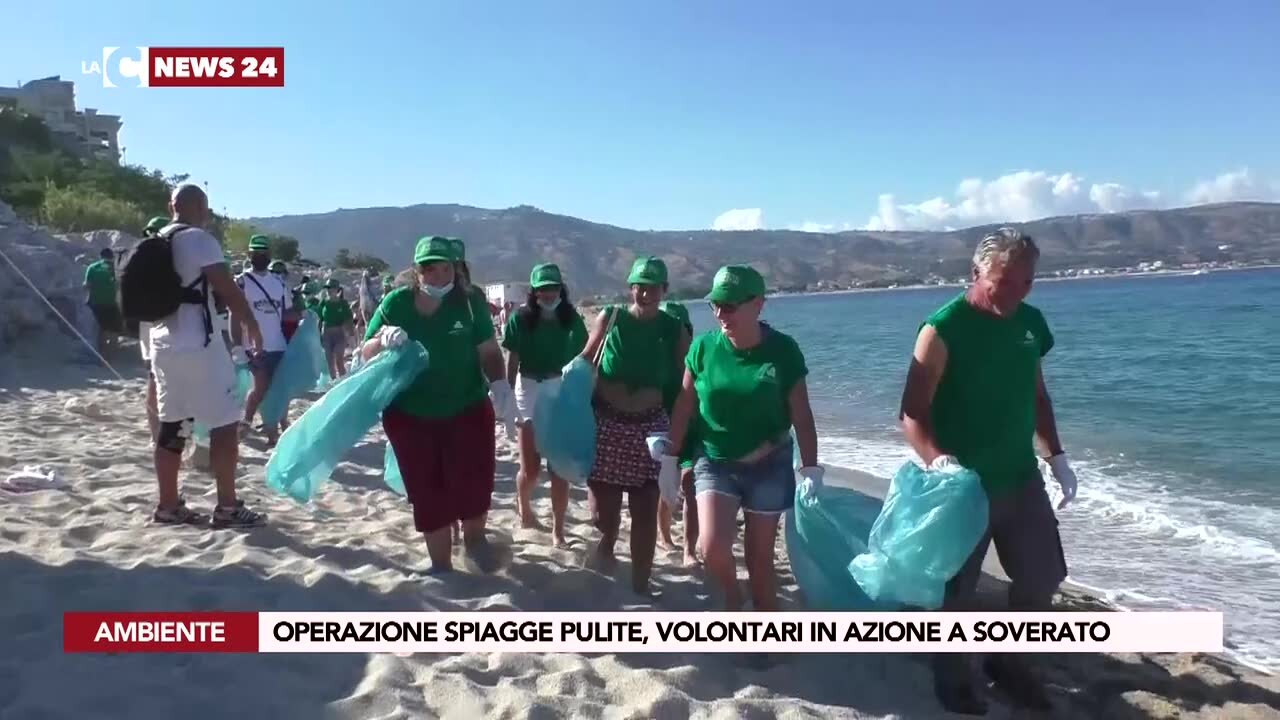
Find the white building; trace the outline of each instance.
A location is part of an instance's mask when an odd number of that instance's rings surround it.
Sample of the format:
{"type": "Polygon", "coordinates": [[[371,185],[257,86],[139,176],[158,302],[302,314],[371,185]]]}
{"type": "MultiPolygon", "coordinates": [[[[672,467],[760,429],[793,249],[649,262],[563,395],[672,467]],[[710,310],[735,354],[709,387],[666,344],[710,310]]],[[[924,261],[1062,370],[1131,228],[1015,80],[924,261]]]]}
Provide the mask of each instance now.
{"type": "Polygon", "coordinates": [[[62,80],[59,75],[26,82],[18,87],[0,87],[0,105],[20,109],[44,121],[60,144],[68,150],[82,157],[94,157],[118,163],[120,159],[118,134],[122,124],[120,116],[101,114],[91,107],[79,112],[75,105],[74,82],[62,80]]]}

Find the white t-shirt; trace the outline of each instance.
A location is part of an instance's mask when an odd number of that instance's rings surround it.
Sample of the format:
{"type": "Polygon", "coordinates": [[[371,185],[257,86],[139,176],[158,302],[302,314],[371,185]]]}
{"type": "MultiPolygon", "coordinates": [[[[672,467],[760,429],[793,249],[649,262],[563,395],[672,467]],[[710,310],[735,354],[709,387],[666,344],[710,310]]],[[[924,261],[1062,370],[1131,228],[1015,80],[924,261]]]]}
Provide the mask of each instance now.
{"type": "Polygon", "coordinates": [[[249,271],[237,277],[237,283],[243,291],[249,304],[252,308],[263,338],[263,350],[267,352],[284,352],[288,346],[283,331],[282,322],[288,291],[281,279],[274,274],[266,271],[260,273],[249,271]]]}
{"type": "MultiPolygon", "coordinates": [[[[155,353],[169,350],[186,351],[203,349],[206,344],[205,311],[199,304],[184,303],[171,315],[153,324],[150,333],[151,352],[155,353]]],[[[175,269],[184,285],[190,285],[201,277],[205,267],[222,264],[226,261],[223,250],[214,236],[201,228],[188,228],[177,233],[171,240],[172,251],[175,269]]],[[[220,342],[212,289],[208,290],[206,303],[214,325],[214,334],[210,341],[220,342]]],[[[167,232],[168,226],[160,231],[167,232]]]]}
{"type": "Polygon", "coordinates": [[[148,363],[151,359],[150,336],[151,323],[139,321],[139,331],[138,336],[142,359],[148,363]]]}

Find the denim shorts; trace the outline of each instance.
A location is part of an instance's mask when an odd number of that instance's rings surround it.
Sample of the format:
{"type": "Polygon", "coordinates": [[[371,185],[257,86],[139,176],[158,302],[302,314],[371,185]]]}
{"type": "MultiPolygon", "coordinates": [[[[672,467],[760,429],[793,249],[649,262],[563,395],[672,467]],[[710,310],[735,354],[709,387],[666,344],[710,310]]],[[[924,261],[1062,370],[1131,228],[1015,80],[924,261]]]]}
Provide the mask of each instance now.
{"type": "Polygon", "coordinates": [[[714,460],[703,455],[696,460],[693,467],[695,495],[711,492],[737,498],[745,511],[764,514],[779,514],[793,507],[796,484],[793,463],[793,442],[788,440],[769,452],[764,458],[754,463],[714,460]]]}
{"type": "Polygon", "coordinates": [[[259,370],[264,371],[268,378],[273,377],[284,355],[284,351],[273,351],[269,352],[260,352],[255,354],[250,357],[250,367],[255,370],[259,370]]]}

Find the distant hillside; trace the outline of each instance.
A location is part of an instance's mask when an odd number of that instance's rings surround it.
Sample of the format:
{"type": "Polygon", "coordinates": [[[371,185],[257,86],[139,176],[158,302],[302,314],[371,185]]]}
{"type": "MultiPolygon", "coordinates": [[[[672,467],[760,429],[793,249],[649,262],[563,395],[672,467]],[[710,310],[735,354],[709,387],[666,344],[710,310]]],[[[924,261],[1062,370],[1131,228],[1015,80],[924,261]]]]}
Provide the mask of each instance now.
{"type": "MultiPolygon", "coordinates": [[[[524,279],[535,262],[555,262],[561,265],[577,294],[613,294],[621,291],[630,262],[639,254],[661,255],[669,265],[674,290],[705,290],[718,266],[731,262],[751,262],[764,272],[774,290],[800,290],[823,286],[845,287],[922,280],[931,275],[954,278],[967,274],[968,260],[979,237],[996,225],[946,232],[851,232],[823,234],[776,230],[746,231],[637,231],[550,213],[526,206],[494,211],[461,205],[424,205],[341,210],[329,213],[249,219],[250,224],[300,239],[304,256],[329,259],[342,247],[383,258],[395,269],[408,266],[416,239],[429,233],[465,238],[478,281],[493,282],[524,279]]],[[[1043,251],[1042,272],[1075,267],[1125,267],[1145,261],[1186,262],[1280,260],[1280,203],[1232,203],[1166,210],[1050,218],[1018,225],[1037,239],[1043,251]]]]}

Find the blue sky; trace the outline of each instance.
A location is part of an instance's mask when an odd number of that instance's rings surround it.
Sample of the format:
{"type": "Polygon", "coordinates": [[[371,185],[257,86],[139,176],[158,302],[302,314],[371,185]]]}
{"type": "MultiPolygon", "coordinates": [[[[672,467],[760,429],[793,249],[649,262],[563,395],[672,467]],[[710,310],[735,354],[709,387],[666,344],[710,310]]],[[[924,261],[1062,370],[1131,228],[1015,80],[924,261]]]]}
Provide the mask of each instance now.
{"type": "Polygon", "coordinates": [[[1280,2],[974,3],[647,1],[643,2],[86,3],[54,1],[10,25],[0,52],[0,85],[55,74],[77,81],[78,104],[123,115],[127,161],[208,180],[213,204],[237,216],[321,212],[343,207],[453,202],[490,208],[529,203],[547,210],[640,229],[687,229],[720,227],[951,227],[1045,215],[1236,199],[1280,199],[1280,42],[1280,2]],[[79,69],[108,45],[279,45],[285,48],[287,81],[284,89],[106,89],[79,69]]]}

